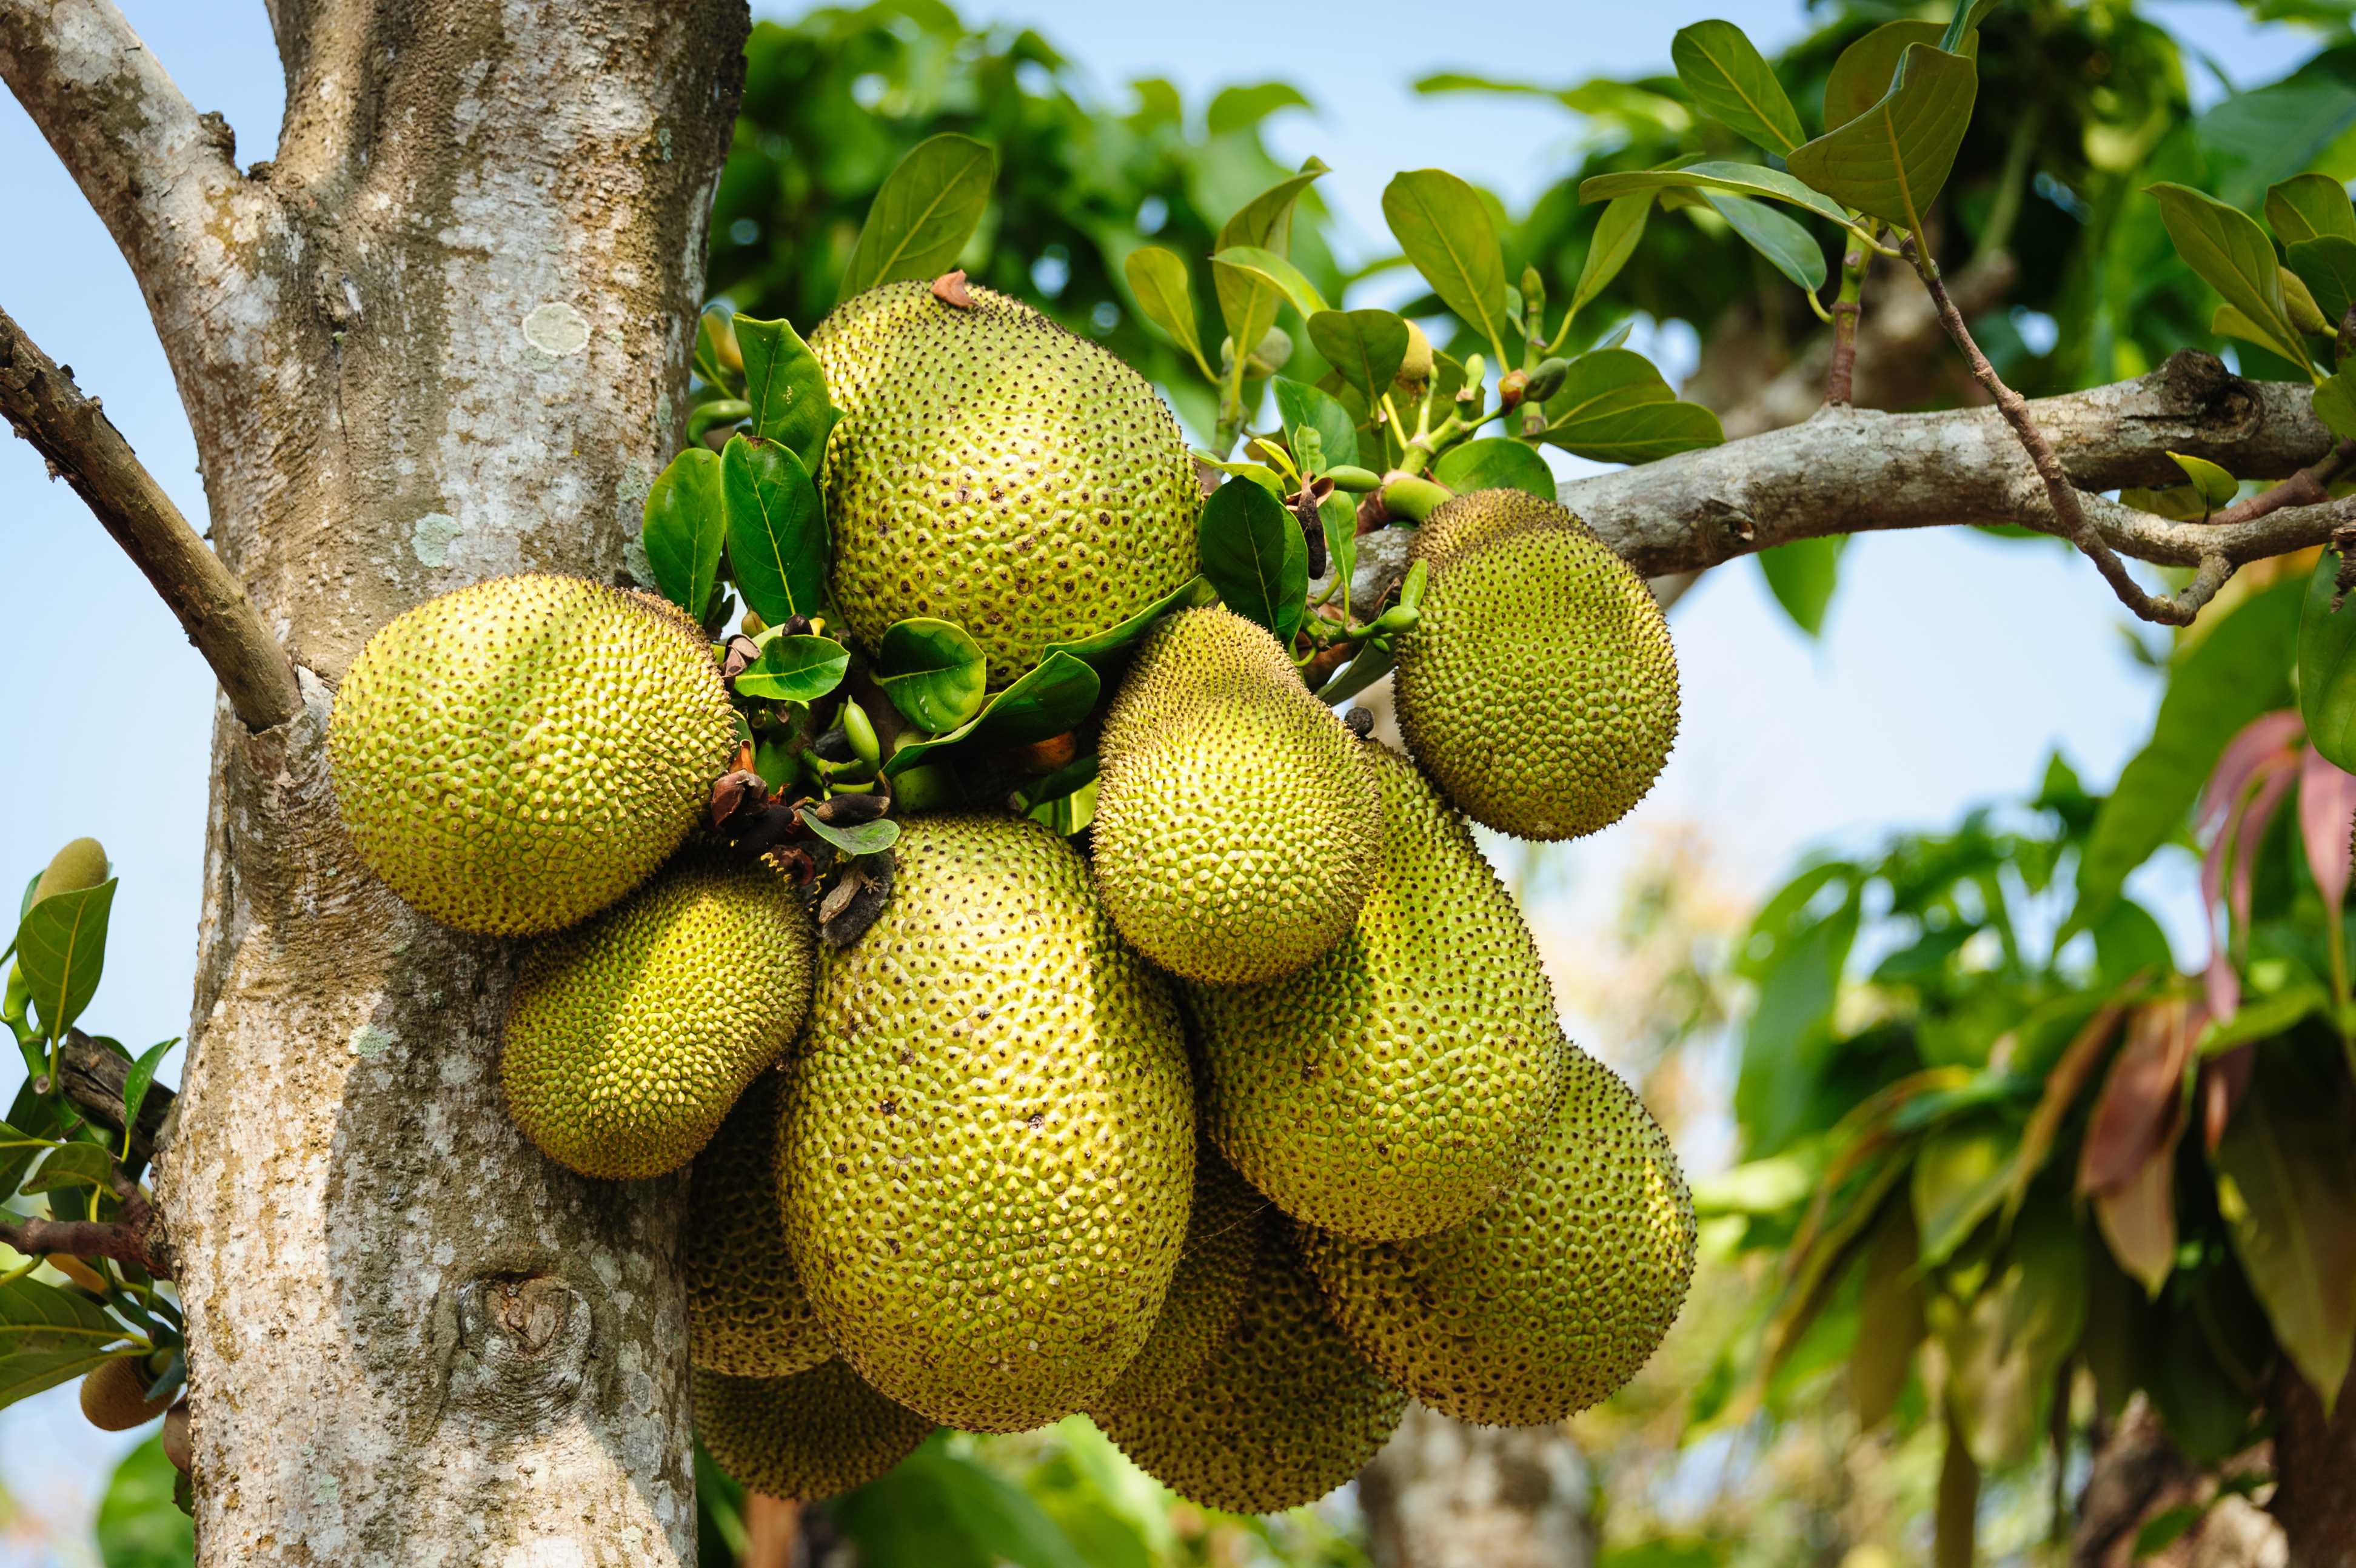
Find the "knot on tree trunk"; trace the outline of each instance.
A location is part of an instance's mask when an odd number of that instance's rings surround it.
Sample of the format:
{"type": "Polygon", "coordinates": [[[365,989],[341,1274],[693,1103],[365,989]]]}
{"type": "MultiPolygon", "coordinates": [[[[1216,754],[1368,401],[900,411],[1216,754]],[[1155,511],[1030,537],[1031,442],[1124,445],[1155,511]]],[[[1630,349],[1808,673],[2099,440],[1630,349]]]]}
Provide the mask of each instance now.
{"type": "Polygon", "coordinates": [[[546,1430],[563,1421],[586,1395],[594,1327],[590,1304],[565,1281],[545,1274],[493,1276],[468,1281],[455,1290],[456,1343],[449,1371],[447,1407],[477,1417],[502,1433],[518,1436],[546,1430]]]}

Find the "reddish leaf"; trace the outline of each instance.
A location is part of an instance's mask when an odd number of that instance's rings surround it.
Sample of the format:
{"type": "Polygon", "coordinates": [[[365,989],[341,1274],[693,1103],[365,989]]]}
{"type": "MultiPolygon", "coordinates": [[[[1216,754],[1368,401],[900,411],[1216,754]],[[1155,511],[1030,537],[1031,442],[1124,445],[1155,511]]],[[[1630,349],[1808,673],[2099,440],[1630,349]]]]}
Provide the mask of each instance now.
{"type": "Polygon", "coordinates": [[[2202,791],[2197,820],[2201,831],[2212,830],[2234,803],[2238,802],[2260,768],[2269,760],[2288,760],[2291,748],[2303,730],[2297,711],[2285,709],[2264,714],[2244,726],[2226,746],[2202,791]]]}
{"type": "Polygon", "coordinates": [[[2235,1110],[2246,1091],[2254,1064],[2254,1044],[2246,1044],[2202,1064],[2200,1079],[2205,1151],[2213,1156],[2235,1110]]]}
{"type": "MultiPolygon", "coordinates": [[[[2211,780],[2212,797],[2203,804],[2203,820],[2223,811],[2203,859],[2201,882],[2204,915],[2212,949],[2203,979],[2209,1008],[2220,1020],[2230,1022],[2240,1004],[2239,978],[2229,955],[2232,924],[2220,930],[2231,866],[2231,909],[2241,929],[2246,929],[2250,898],[2251,868],[2265,829],[2294,776],[2296,757],[2286,745],[2228,758],[2233,768],[2222,762],[2211,780]],[[2254,794],[2243,793],[2254,782],[2254,794]]],[[[2272,714],[2246,728],[2235,745],[2285,714],[2272,714]]]]}
{"type": "MultiPolygon", "coordinates": [[[[2008,1221],[2019,1211],[2031,1179],[2043,1165],[2064,1118],[2109,1047],[2127,1009],[2125,1003],[2115,1001],[2102,1006],[2072,1039],[2048,1075],[2042,1098],[2025,1128],[2015,1161],[2003,1214],[2008,1221]]],[[[2140,990],[2148,975],[2138,973],[2119,989],[2119,996],[2130,995],[2140,990]]]]}
{"type": "Polygon", "coordinates": [[[2175,1151],[2182,1131],[2182,1119],[2178,1116],[2159,1144],[2124,1184],[2097,1191],[2092,1199],[2096,1219],[2112,1251],[2124,1271],[2143,1284],[2147,1295],[2156,1296],[2172,1268],[2177,1241],[2172,1187],[2175,1151]]]}
{"type": "Polygon", "coordinates": [[[2077,1187],[2081,1195],[2119,1187],[2133,1180],[2169,1132],[2180,1097],[2186,1060],[2207,1010],[2176,997],[2137,1009],[2130,1025],[2127,1041],[2114,1061],[2094,1109],[2081,1157],[2077,1187]]]}
{"type": "Polygon", "coordinates": [[[2356,776],[2338,768],[2310,746],[2300,755],[2298,820],[2310,867],[2328,909],[2337,908],[2344,901],[2351,873],[2351,824],[2356,818],[2356,776]]]}

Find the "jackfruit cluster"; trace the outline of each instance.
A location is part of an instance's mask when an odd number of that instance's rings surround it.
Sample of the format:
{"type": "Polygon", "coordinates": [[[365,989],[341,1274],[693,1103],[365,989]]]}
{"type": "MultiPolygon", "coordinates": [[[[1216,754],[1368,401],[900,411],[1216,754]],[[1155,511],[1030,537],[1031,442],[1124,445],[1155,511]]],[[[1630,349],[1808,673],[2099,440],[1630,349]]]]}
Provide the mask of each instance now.
{"type": "Polygon", "coordinates": [[[751,1489],[779,1498],[821,1499],[883,1476],[916,1448],[935,1426],[930,1420],[876,1393],[841,1360],[829,1359],[801,1372],[783,1377],[740,1377],[697,1368],[692,1378],[696,1431],[723,1471],[751,1489]]]}
{"type": "Polygon", "coordinates": [[[1567,508],[1518,490],[1489,489],[1458,497],[1435,509],[1422,523],[1409,558],[1430,564],[1418,622],[1399,641],[1396,688],[1400,727],[1411,750],[1456,806],[1478,822],[1519,837],[1550,842],[1590,834],[1619,819],[1650,789],[1674,744],[1678,716],[1677,673],[1665,620],[1644,581],[1567,508]]]}
{"type": "Polygon", "coordinates": [[[699,1368],[740,1378],[781,1378],[805,1371],[835,1354],[795,1276],[785,1246],[775,1158],[783,1090],[783,1076],[773,1069],[760,1071],[691,1165],[683,1262],[687,1279],[691,1360],[699,1368]]]}
{"type": "Polygon", "coordinates": [[[1073,334],[1023,302],[983,286],[969,286],[969,306],[951,304],[921,281],[871,288],[836,308],[809,339],[841,418],[830,442],[822,477],[834,542],[831,593],[851,635],[872,651],[893,622],[919,616],[959,623],[982,645],[991,688],[1003,687],[1037,664],[1052,642],[1080,640],[1119,624],[1176,588],[1194,575],[1200,491],[1179,427],[1150,383],[1104,348],[1073,334]]]}
{"type": "Polygon", "coordinates": [[[1192,1202],[1180,1260],[1160,1310],[1143,1344],[1113,1384],[1094,1399],[1090,1408],[1099,1412],[1156,1404],[1193,1380],[1231,1332],[1243,1308],[1257,1261],[1268,1204],[1206,1145],[1197,1143],[1192,1202]]]}
{"type": "Polygon", "coordinates": [[[1123,936],[1151,961],[1188,980],[1225,985],[1266,981],[1301,970],[1344,940],[1376,875],[1381,849],[1380,809],[1373,779],[1354,739],[1332,711],[1311,696],[1272,634],[1226,609],[1208,606],[1174,615],[1148,635],[1105,724],[1093,843],[1095,879],[1123,936]]]}

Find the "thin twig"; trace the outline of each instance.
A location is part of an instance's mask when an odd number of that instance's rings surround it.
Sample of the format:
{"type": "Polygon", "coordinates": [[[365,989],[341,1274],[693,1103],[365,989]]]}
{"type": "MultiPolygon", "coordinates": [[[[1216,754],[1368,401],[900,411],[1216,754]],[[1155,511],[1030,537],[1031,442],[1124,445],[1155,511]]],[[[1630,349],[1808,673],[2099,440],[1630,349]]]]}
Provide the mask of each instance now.
{"type": "Polygon", "coordinates": [[[1831,308],[1834,336],[1824,400],[1826,406],[1847,408],[1852,401],[1853,371],[1861,313],[1860,290],[1867,260],[1862,246],[1847,248],[1843,256],[1841,282],[1837,301],[1831,308]]]}
{"type": "Polygon", "coordinates": [[[53,474],[66,478],[179,619],[190,641],[207,660],[241,719],[253,731],[275,727],[302,710],[301,692],[289,660],[233,575],[185,520],[92,397],[88,399],[5,311],[0,311],[0,414],[48,461],[53,474]]]}
{"type": "Polygon", "coordinates": [[[2356,440],[2342,439],[2320,459],[2265,491],[2217,511],[2205,520],[2209,526],[2232,525],[2251,521],[2284,508],[2322,504],[2330,501],[2329,484],[2356,455],[2356,440]]]}

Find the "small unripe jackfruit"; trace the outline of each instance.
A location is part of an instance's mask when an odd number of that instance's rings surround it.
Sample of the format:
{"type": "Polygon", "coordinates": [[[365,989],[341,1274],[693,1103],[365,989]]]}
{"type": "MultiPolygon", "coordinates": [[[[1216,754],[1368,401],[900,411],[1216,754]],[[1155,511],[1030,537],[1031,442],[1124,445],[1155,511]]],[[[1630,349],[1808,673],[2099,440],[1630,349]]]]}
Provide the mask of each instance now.
{"type": "Polygon", "coordinates": [[[831,1359],[793,1376],[776,1378],[734,1377],[697,1368],[692,1380],[696,1430],[720,1469],[750,1489],[776,1498],[817,1500],[839,1494],[882,1476],[916,1448],[934,1427],[931,1421],[890,1401],[862,1381],[842,1360],[831,1359]]]}
{"type": "Polygon", "coordinates": [[[1345,1332],[1390,1380],[1442,1413],[1483,1425],[1529,1425],[1556,1422],[1606,1399],[1639,1371],[1676,1319],[1691,1277],[1696,1242],[1692,1203],[1667,1139],[1641,1101],[1610,1069],[1580,1052],[1571,1086],[1537,1157],[1509,1194],[1457,1229],[1412,1240],[1368,1243],[1304,1230],[1301,1248],[1345,1332]]]}
{"type": "Polygon", "coordinates": [[[1619,819],[1650,789],[1674,744],[1678,716],[1677,673],[1666,622],[1643,579],[1566,508],[1518,490],[1492,489],[1449,500],[1426,518],[1410,556],[1432,568],[1418,625],[1399,641],[1397,688],[1399,723],[1409,747],[1459,808],[1483,824],[1526,839],[1559,840],[1590,834],[1619,819]]]}
{"type": "Polygon", "coordinates": [[[103,1432],[128,1431],[165,1413],[180,1392],[177,1386],[151,1401],[143,1396],[163,1369],[150,1369],[150,1358],[127,1356],[108,1360],[84,1378],[79,1393],[82,1412],[91,1424],[103,1432]]]}
{"type": "Polygon", "coordinates": [[[507,1025],[501,1069],[512,1115],[541,1150],[584,1175],[609,1178],[646,1177],[678,1169],[702,1148],[754,1076],[776,1058],[808,1015],[813,943],[809,916],[787,879],[766,863],[706,851],[690,854],[616,908],[584,926],[539,941],[522,962],[507,1025]]]}
{"type": "Polygon", "coordinates": [[[792,1270],[775,1173],[783,1075],[774,1069],[759,1072],[692,1164],[683,1262],[687,1277],[691,1359],[698,1368],[741,1377],[779,1378],[806,1370],[834,1356],[792,1270]]]}
{"type": "Polygon", "coordinates": [[[1157,1403],[1194,1380],[1231,1331],[1242,1309],[1257,1259],[1267,1201],[1240,1179],[1211,1148],[1197,1142],[1194,1197],[1181,1259],[1158,1317],[1142,1348],[1113,1385],[1093,1402],[1092,1410],[1103,1411],[1157,1403]]]}
{"type": "Polygon", "coordinates": [[[1307,692],[1278,641],[1263,628],[1221,607],[1205,607],[1165,619],[1146,639],[1105,725],[1093,847],[1096,881],[1122,934],[1151,961],[1188,979],[1221,984],[1266,981],[1301,970],[1344,938],[1365,897],[1380,854],[1379,809],[1373,782],[1355,740],[1334,714],[1307,692]]]}
{"type": "Polygon", "coordinates": [[[1149,382],[1102,347],[1070,333],[1026,304],[983,286],[969,285],[969,307],[948,304],[922,281],[871,288],[837,307],[809,339],[842,418],[831,436],[823,470],[833,540],[832,594],[852,636],[872,651],[893,622],[919,616],[958,622],[984,649],[991,688],[1001,688],[1037,664],[1050,643],[1082,639],[1119,623],[1185,582],[1195,571],[1200,489],[1177,424],[1149,382]]]}
{"type": "Polygon", "coordinates": [[[57,893],[78,891],[102,885],[108,877],[109,861],[101,843],[93,838],[85,837],[73,840],[57,852],[36,883],[31,902],[36,903],[57,893]]]}
{"type": "Polygon", "coordinates": [[[490,579],[429,599],[377,631],[337,692],[327,744],[338,808],[363,860],[404,901],[442,924],[482,935],[529,935],[563,929],[608,907],[643,882],[680,845],[704,809],[734,745],[734,720],[725,688],[700,632],[680,614],[657,600],[577,578],[533,574],[490,579]]]}

